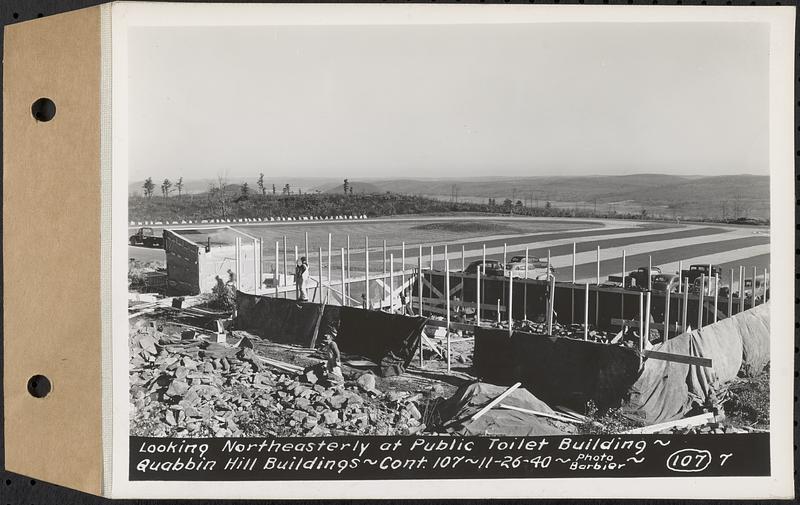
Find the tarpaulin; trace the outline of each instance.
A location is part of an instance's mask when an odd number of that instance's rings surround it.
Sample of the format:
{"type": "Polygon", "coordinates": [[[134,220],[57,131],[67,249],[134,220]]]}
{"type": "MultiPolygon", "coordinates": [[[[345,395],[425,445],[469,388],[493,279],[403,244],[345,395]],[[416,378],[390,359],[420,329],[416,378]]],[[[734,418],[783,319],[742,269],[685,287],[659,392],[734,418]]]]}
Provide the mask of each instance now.
{"type": "MultiPolygon", "coordinates": [[[[560,435],[574,430],[568,424],[533,414],[506,409],[498,406],[493,408],[473,422],[470,418],[507,389],[506,387],[482,383],[473,383],[461,386],[454,395],[439,405],[436,412],[443,429],[448,432],[468,436],[494,435],[517,436],[560,435]]],[[[550,414],[556,414],[548,405],[523,388],[518,388],[502,400],[502,404],[550,414]]]]}
{"type": "Polygon", "coordinates": [[[507,385],[519,381],[528,389],[548,403],[571,406],[582,409],[588,400],[593,400],[601,408],[619,405],[623,396],[638,376],[639,362],[638,352],[630,348],[603,344],[568,338],[515,332],[509,337],[507,329],[477,328],[475,336],[475,347],[473,361],[475,371],[482,380],[496,384],[507,385]]]}
{"type": "Polygon", "coordinates": [[[707,367],[651,358],[646,359],[640,376],[630,390],[629,398],[623,410],[629,416],[642,421],[648,425],[681,418],[691,409],[693,403],[701,404],[712,403],[727,383],[736,378],[743,365],[746,373],[759,373],[769,360],[769,304],[767,303],[700,329],[680,335],[653,349],[657,351],[682,355],[708,358],[712,359],[712,367],[707,367]]]}
{"type": "Polygon", "coordinates": [[[380,364],[382,375],[396,375],[403,372],[413,357],[419,344],[421,331],[427,319],[416,316],[409,316],[349,307],[323,305],[310,302],[299,303],[294,300],[260,296],[237,292],[237,305],[236,326],[275,342],[309,346],[319,319],[318,343],[329,328],[335,328],[337,333],[336,341],[341,352],[362,356],[380,364]]]}

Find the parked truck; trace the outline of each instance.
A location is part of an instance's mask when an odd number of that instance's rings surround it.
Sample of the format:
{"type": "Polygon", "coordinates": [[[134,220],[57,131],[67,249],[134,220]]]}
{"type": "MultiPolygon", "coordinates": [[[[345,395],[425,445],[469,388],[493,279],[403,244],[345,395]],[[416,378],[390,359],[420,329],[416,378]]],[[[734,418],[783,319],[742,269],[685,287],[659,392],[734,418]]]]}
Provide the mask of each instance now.
{"type": "Polygon", "coordinates": [[[652,287],[653,279],[662,273],[660,267],[653,267],[649,270],[648,267],[639,267],[638,269],[630,272],[624,278],[621,276],[609,276],[607,285],[615,285],[626,289],[641,290],[646,290],[650,287],[652,287]],[[650,278],[650,282],[648,282],[648,273],[650,278]]]}
{"type": "Polygon", "coordinates": [[[682,270],[681,273],[682,278],[688,280],[689,284],[694,284],[696,280],[700,278],[704,275],[707,277],[713,277],[718,274],[722,277],[722,271],[719,265],[703,264],[692,264],[688,270],[682,270]]]}
{"type": "Polygon", "coordinates": [[[130,245],[135,246],[140,246],[152,248],[164,248],[164,241],[162,236],[155,235],[152,228],[148,227],[140,227],[134,235],[130,236],[129,241],[130,245]]]}

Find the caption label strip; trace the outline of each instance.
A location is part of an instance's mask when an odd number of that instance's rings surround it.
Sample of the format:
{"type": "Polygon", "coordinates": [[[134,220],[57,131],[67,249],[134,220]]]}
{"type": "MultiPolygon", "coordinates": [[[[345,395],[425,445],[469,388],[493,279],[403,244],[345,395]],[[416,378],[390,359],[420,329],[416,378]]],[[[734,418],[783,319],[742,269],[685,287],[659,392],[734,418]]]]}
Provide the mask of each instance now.
{"type": "Polygon", "coordinates": [[[620,435],[533,437],[366,437],[174,439],[130,437],[130,479],[134,481],[172,481],[390,479],[610,477],[717,476],[766,476],[770,474],[769,433],[726,435],[620,435]]]}

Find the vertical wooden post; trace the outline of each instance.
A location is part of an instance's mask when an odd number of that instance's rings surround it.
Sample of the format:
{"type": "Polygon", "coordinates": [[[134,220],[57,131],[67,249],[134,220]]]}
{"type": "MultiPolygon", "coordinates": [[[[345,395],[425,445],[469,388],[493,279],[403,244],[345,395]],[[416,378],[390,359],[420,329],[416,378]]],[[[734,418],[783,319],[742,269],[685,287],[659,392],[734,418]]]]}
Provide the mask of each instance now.
{"type": "Polygon", "coordinates": [[[447,372],[450,373],[451,369],[451,338],[450,325],[451,321],[450,302],[450,280],[449,261],[447,261],[447,246],[446,243],[444,247],[445,257],[445,282],[444,293],[446,301],[446,328],[447,350],[447,372]]]}
{"type": "Polygon", "coordinates": [[[298,247],[296,244],[294,247],[294,259],[296,265],[298,263],[299,257],[298,247]]]}
{"type": "Polygon", "coordinates": [[[509,330],[509,335],[510,337],[513,333],[513,278],[509,277],[508,289],[507,306],[507,315],[509,330]]]}
{"type": "Polygon", "coordinates": [[[589,307],[589,285],[588,281],[585,285],[584,308],[584,340],[588,340],[588,325],[589,319],[588,321],[589,307]]]}
{"type": "Polygon", "coordinates": [[[765,304],[767,300],[768,301],[767,293],[768,287],[768,272],[767,268],[764,268],[763,292],[763,301],[765,304]]]}
{"type": "Polygon", "coordinates": [[[309,241],[308,232],[306,231],[304,235],[305,243],[304,255],[310,262],[309,253],[309,241]]]}
{"type": "Polygon", "coordinates": [[[709,283],[707,295],[711,295],[711,286],[712,268],[712,264],[709,263],[708,265],[708,269],[709,283]]]}
{"type": "Polygon", "coordinates": [[[500,306],[501,308],[500,299],[497,299],[497,323],[499,324],[501,321],[501,311],[500,306]]]}
{"type": "Polygon", "coordinates": [[[341,248],[341,272],[340,270],[341,278],[341,294],[342,306],[349,306],[349,302],[347,298],[347,294],[346,285],[347,287],[346,277],[345,249],[341,248]]]}
{"type": "Polygon", "coordinates": [[[430,262],[430,269],[433,270],[434,270],[434,247],[432,246],[430,246],[430,252],[429,256],[430,262]]]}
{"type": "Polygon", "coordinates": [[[640,361],[644,348],[644,341],[645,337],[644,332],[644,292],[639,291],[639,332],[640,340],[639,345],[640,357],[640,361]]]}
{"type": "MultiPolygon", "coordinates": [[[[424,278],[422,260],[423,262],[423,253],[422,246],[420,243],[419,247],[418,260],[418,289],[417,291],[419,303],[419,311],[418,313],[421,317],[423,314],[423,290],[424,278]]],[[[420,352],[422,352],[422,343],[420,343],[420,352]]]]}
{"type": "Polygon", "coordinates": [[[688,279],[684,279],[683,301],[682,304],[682,318],[681,320],[682,332],[686,333],[687,329],[688,305],[689,283],[688,279]]]}
{"type": "Polygon", "coordinates": [[[371,307],[370,297],[369,276],[369,247],[368,236],[365,236],[365,292],[366,308],[368,311],[371,307]]]}
{"type": "Polygon", "coordinates": [[[390,254],[389,267],[389,301],[390,313],[394,313],[394,302],[393,304],[394,296],[394,271],[393,267],[394,259],[393,254],[390,254]]]}
{"type": "MultiPolygon", "coordinates": [[[[466,267],[465,260],[465,247],[466,246],[462,245],[461,252],[461,269],[462,273],[464,271],[466,267]]],[[[463,278],[462,281],[463,283],[463,278]]]]}
{"type": "Polygon", "coordinates": [[[504,269],[506,268],[507,256],[507,245],[508,244],[504,243],[503,248],[502,267],[504,269]]]}
{"type": "Polygon", "coordinates": [[[551,251],[549,248],[547,251],[547,273],[549,276],[551,269],[551,251]]]}
{"type": "Polygon", "coordinates": [[[730,272],[729,288],[728,297],[728,310],[727,317],[731,317],[733,314],[733,309],[734,275],[734,269],[731,267],[730,272]]]}
{"type": "Polygon", "coordinates": [[[576,244],[577,243],[573,242],[572,259],[573,259],[572,266],[572,284],[570,287],[571,299],[571,303],[570,307],[571,311],[570,316],[570,324],[575,324],[575,293],[576,271],[576,244]]]}
{"type": "Polygon", "coordinates": [[[650,254],[648,257],[647,288],[649,290],[651,290],[652,276],[652,257],[650,254]]]}
{"type": "Polygon", "coordinates": [[[622,281],[622,286],[623,292],[621,296],[621,319],[625,319],[625,313],[624,309],[625,301],[625,295],[624,291],[625,289],[626,267],[626,250],[623,249],[622,254],[622,275],[621,273],[622,281]]]}
{"type": "Polygon", "coordinates": [[[240,257],[241,255],[241,238],[237,236],[234,240],[235,252],[235,264],[234,269],[236,280],[235,284],[237,289],[241,290],[242,287],[240,257]]]}
{"type": "Polygon", "coordinates": [[[666,342],[669,337],[669,331],[670,311],[671,293],[668,288],[665,294],[665,301],[664,324],[664,334],[663,341],[666,342]]]}
{"type": "Polygon", "coordinates": [[[401,290],[404,291],[406,290],[405,285],[406,287],[405,264],[406,260],[405,249],[405,242],[401,242],[401,286],[402,286],[401,290]]]}
{"type": "Polygon", "coordinates": [[[718,320],[718,304],[719,282],[719,273],[716,273],[714,278],[715,280],[715,288],[713,294],[713,321],[715,324],[718,320]]]}
{"type": "Polygon", "coordinates": [[[757,298],[756,296],[757,292],[756,288],[757,280],[757,267],[754,266],[752,269],[753,277],[752,284],[752,288],[751,307],[755,307],[757,304],[757,298]]]}
{"type": "Polygon", "coordinates": [[[347,248],[346,253],[346,274],[348,281],[346,286],[347,290],[347,295],[350,296],[351,290],[350,281],[352,277],[351,270],[350,242],[350,237],[351,236],[347,235],[346,248],[347,248]]]}
{"type": "Polygon", "coordinates": [[[385,276],[387,268],[387,262],[388,258],[387,249],[387,241],[383,239],[383,260],[384,276],[385,276]]]}
{"type": "MultiPolygon", "coordinates": [[[[482,262],[479,268],[481,271],[481,275],[479,275],[479,288],[482,292],[485,274],[486,252],[486,247],[485,242],[482,246],[482,262]]],[[[480,321],[480,312],[478,314],[480,321]]],[[[480,306],[479,309],[480,310],[480,306]]]]}
{"type": "Polygon", "coordinates": [[[314,291],[319,292],[319,300],[322,304],[324,300],[323,295],[323,252],[322,247],[318,247],[318,274],[319,276],[318,289],[314,291]]]}
{"type": "Polygon", "coordinates": [[[254,238],[253,241],[253,274],[254,290],[254,294],[258,295],[259,285],[260,285],[259,278],[259,264],[258,243],[258,239],[254,238]]]}
{"type": "Polygon", "coordinates": [[[744,267],[740,265],[739,270],[739,312],[743,312],[745,306],[744,277],[744,267]]]}
{"type": "Polygon", "coordinates": [[[647,291],[646,294],[645,315],[644,318],[644,337],[641,341],[641,350],[643,353],[644,347],[644,342],[649,342],[650,328],[651,301],[651,291],[647,291]]]}
{"type": "Polygon", "coordinates": [[[595,326],[598,326],[599,322],[599,310],[600,292],[599,287],[601,283],[600,276],[600,247],[598,244],[596,251],[596,287],[597,285],[596,294],[595,321],[595,326]]]}
{"type": "Polygon", "coordinates": [[[682,264],[683,264],[682,260],[679,261],[678,272],[679,279],[678,284],[678,292],[681,293],[682,291],[683,282],[682,271],[683,271],[682,264]]]}
{"type": "Polygon", "coordinates": [[[288,273],[287,266],[288,260],[287,256],[288,252],[287,243],[287,238],[284,234],[283,239],[283,273],[286,284],[288,285],[288,273]]]}
{"type": "MultiPolygon", "coordinates": [[[[523,281],[523,320],[527,320],[527,293],[528,283],[523,281]]],[[[529,252],[529,247],[525,247],[525,257],[524,278],[527,282],[528,277],[529,252]]]]}
{"type": "Polygon", "coordinates": [[[332,281],[332,234],[328,232],[328,238],[327,261],[327,285],[326,292],[328,295],[333,284],[332,281]]]}
{"type": "Polygon", "coordinates": [[[276,297],[278,297],[279,293],[280,276],[279,272],[280,250],[279,252],[280,246],[280,242],[276,240],[275,245],[275,265],[273,279],[276,291],[276,297]]]}
{"type": "Polygon", "coordinates": [[[552,336],[553,332],[552,331],[553,324],[554,304],[555,280],[555,276],[549,275],[550,281],[549,285],[550,289],[549,293],[548,310],[547,324],[548,330],[548,335],[552,336]]]}
{"type": "Polygon", "coordinates": [[[701,274],[701,287],[698,293],[698,312],[697,329],[703,328],[703,310],[705,295],[705,282],[706,278],[705,274],[701,274]]]}
{"type": "Polygon", "coordinates": [[[476,269],[476,325],[480,326],[481,320],[481,275],[482,265],[479,265],[476,269]]]}

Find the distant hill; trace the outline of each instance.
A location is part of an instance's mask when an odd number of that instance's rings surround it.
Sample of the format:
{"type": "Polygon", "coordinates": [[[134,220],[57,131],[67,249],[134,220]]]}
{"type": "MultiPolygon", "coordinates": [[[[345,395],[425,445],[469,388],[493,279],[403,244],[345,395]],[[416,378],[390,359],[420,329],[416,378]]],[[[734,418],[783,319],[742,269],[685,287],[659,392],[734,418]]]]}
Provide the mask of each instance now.
{"type": "MultiPolygon", "coordinates": [[[[595,208],[615,209],[619,212],[638,212],[646,207],[651,216],[655,212],[664,215],[717,219],[739,217],[769,218],[769,176],[745,175],[717,176],[682,176],[663,174],[633,174],[624,176],[540,177],[488,177],[457,179],[349,179],[354,194],[366,195],[391,193],[406,195],[425,196],[447,201],[455,193],[462,202],[486,203],[490,197],[501,203],[506,199],[519,200],[525,204],[543,206],[548,200],[556,206],[567,207],[577,202],[595,208]]],[[[269,195],[274,182],[279,196],[285,184],[289,183],[293,194],[300,190],[305,194],[318,192],[333,195],[343,194],[343,178],[314,178],[292,177],[271,179],[267,176],[264,181],[269,195]]],[[[184,180],[184,194],[203,193],[218,183],[217,179],[184,180]]],[[[258,193],[257,178],[227,179],[229,196],[239,194],[242,182],[247,182],[253,195],[258,193]]],[[[129,184],[129,195],[142,196],[142,180],[129,184]]],[[[160,196],[160,180],[153,180],[156,184],[155,195],[160,196]]]]}

